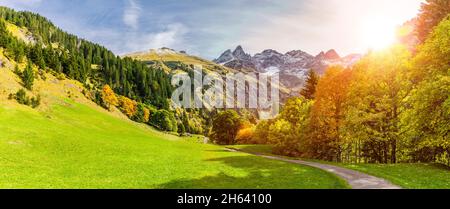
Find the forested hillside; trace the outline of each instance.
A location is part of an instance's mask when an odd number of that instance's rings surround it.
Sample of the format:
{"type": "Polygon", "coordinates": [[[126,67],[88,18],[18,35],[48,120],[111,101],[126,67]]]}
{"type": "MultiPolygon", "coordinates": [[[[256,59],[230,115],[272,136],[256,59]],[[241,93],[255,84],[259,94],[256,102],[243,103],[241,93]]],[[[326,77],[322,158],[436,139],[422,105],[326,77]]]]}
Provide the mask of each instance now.
{"type": "Polygon", "coordinates": [[[171,92],[171,87],[168,75],[159,69],[151,68],[140,62],[127,58],[120,58],[104,47],[82,39],[61,30],[44,17],[30,12],[17,12],[11,9],[4,7],[0,7],[0,47],[5,48],[5,52],[8,57],[20,63],[29,60],[38,67],[40,71],[50,71],[56,74],[62,73],[68,78],[77,80],[86,85],[86,88],[93,91],[99,100],[99,92],[106,83],[118,94],[132,99],[145,104],[152,105],[158,108],[168,108],[169,105],[167,100],[170,96],[171,92]],[[11,23],[21,28],[26,28],[30,33],[29,39],[33,41],[29,45],[23,40],[17,38],[14,34],[7,30],[7,23],[11,23]]]}

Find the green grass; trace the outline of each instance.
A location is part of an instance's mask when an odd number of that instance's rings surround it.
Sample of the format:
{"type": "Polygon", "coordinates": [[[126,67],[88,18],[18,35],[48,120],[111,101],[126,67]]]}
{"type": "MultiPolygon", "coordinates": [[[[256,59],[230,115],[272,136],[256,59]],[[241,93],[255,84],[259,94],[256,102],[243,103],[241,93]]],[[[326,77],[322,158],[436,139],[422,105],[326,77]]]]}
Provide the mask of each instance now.
{"type": "Polygon", "coordinates": [[[23,106],[9,105],[0,105],[0,188],[347,188],[346,183],[329,173],[313,168],[271,160],[240,153],[226,152],[219,146],[199,144],[170,135],[166,135],[145,126],[126,121],[92,109],[86,106],[67,101],[51,108],[43,113],[23,106]]]}
{"type": "MultiPolygon", "coordinates": [[[[450,168],[442,165],[418,163],[404,164],[348,164],[310,160],[311,161],[340,166],[355,170],[385,179],[403,188],[414,189],[450,189],[450,168]]],[[[242,150],[242,151],[252,153],[259,153],[268,155],[272,155],[272,147],[267,145],[237,145],[231,147],[242,150]]]]}
{"type": "Polygon", "coordinates": [[[344,167],[360,171],[368,174],[386,179],[393,183],[402,187],[402,188],[417,189],[450,189],[450,169],[442,165],[432,164],[392,164],[388,165],[376,164],[368,164],[346,165],[340,164],[344,167]]]}
{"type": "Polygon", "coordinates": [[[275,155],[273,154],[272,153],[272,146],[268,145],[234,145],[232,146],[228,146],[226,147],[237,149],[244,152],[251,153],[259,153],[267,155],[275,155]]]}

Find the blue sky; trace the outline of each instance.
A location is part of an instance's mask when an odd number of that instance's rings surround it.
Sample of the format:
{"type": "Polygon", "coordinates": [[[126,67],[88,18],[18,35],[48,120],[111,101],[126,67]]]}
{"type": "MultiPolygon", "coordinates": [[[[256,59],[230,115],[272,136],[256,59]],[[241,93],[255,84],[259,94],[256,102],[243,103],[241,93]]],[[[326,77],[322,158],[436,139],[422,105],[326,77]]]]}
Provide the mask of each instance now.
{"type": "Polygon", "coordinates": [[[64,30],[97,43],[104,45],[118,54],[122,54],[154,48],[167,47],[212,59],[220,55],[224,50],[240,45],[247,51],[253,54],[269,48],[284,52],[296,49],[300,49],[313,54],[332,48],[343,54],[366,52],[368,45],[362,41],[365,27],[371,20],[386,19],[391,25],[397,25],[415,16],[422,0],[264,0],[78,0],[0,0],[0,5],[11,7],[18,10],[27,10],[35,12],[47,17],[64,30]]]}

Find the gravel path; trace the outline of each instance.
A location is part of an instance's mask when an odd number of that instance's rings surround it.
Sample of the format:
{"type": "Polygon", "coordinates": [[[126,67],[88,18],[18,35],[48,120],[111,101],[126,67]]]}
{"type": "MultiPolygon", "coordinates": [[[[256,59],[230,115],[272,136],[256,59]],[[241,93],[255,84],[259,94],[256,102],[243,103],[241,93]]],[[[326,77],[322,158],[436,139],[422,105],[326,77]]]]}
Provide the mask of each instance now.
{"type": "MultiPolygon", "coordinates": [[[[386,180],[349,169],[344,168],[336,166],[325,164],[300,160],[296,160],[284,158],[283,157],[271,156],[255,153],[249,153],[245,152],[245,153],[254,155],[262,157],[269,159],[277,160],[292,163],[299,164],[313,167],[321,169],[332,173],[342,178],[347,181],[350,186],[354,189],[401,189],[401,187],[394,185],[386,180]]],[[[235,149],[226,148],[226,150],[234,152],[242,152],[242,151],[235,149]]]]}

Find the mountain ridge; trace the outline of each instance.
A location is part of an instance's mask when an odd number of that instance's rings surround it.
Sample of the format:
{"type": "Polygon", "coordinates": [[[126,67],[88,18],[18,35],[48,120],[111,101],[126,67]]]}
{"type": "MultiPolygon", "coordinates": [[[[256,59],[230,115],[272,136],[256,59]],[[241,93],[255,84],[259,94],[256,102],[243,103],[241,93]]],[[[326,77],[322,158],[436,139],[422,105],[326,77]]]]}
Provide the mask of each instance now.
{"type": "Polygon", "coordinates": [[[311,70],[313,70],[320,75],[325,73],[326,68],[333,65],[340,65],[344,67],[348,67],[352,65],[363,56],[359,54],[352,54],[342,57],[333,49],[331,49],[326,52],[321,51],[318,55],[314,56],[302,50],[292,50],[283,54],[273,49],[267,49],[253,55],[246,53],[242,46],[238,45],[234,51],[229,49],[223,52],[218,58],[213,60],[213,62],[226,67],[240,71],[265,73],[272,74],[279,74],[281,83],[287,88],[293,90],[292,94],[296,94],[303,86],[307,73],[311,70]]]}

